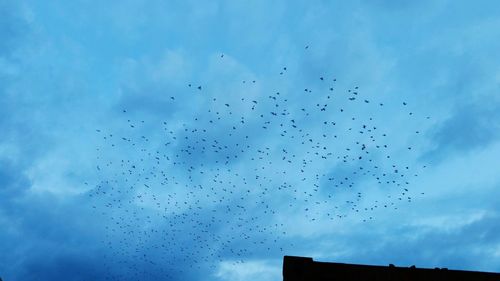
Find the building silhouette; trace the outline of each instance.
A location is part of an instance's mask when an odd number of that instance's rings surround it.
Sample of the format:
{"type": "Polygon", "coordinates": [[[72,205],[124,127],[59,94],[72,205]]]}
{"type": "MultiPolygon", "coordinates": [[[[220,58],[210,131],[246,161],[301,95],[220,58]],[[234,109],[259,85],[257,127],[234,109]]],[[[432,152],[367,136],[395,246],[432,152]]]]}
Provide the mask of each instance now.
{"type": "Polygon", "coordinates": [[[445,268],[439,268],[431,269],[411,267],[397,267],[393,265],[385,266],[362,265],[339,263],[317,262],[311,258],[305,257],[284,256],[283,269],[283,281],[449,281],[500,281],[500,273],[480,272],[475,271],[449,270],[445,268]]]}

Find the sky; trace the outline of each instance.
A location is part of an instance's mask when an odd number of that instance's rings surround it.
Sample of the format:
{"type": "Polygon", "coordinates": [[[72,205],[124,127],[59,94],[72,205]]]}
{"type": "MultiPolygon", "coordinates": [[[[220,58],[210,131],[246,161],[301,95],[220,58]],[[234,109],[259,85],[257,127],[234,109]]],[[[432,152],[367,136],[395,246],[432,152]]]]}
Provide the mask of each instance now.
{"type": "Polygon", "coordinates": [[[500,272],[500,70],[498,52],[500,45],[500,7],[496,1],[360,1],[130,1],[3,1],[0,5],[0,275],[4,281],[59,280],[280,280],[283,255],[309,256],[318,261],[457,269],[500,272]]]}

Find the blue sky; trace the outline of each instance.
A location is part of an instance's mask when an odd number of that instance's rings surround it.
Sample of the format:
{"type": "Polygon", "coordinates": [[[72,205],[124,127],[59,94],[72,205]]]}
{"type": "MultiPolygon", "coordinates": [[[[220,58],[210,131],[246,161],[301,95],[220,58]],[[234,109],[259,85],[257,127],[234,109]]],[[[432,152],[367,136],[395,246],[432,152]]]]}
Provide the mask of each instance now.
{"type": "Polygon", "coordinates": [[[500,6],[494,1],[211,1],[124,1],[3,1],[0,5],[0,262],[0,276],[5,280],[250,280],[280,280],[282,255],[301,255],[324,261],[494,271],[500,271],[500,175],[498,171],[500,152],[500,71],[497,52],[500,48],[500,6]]]}

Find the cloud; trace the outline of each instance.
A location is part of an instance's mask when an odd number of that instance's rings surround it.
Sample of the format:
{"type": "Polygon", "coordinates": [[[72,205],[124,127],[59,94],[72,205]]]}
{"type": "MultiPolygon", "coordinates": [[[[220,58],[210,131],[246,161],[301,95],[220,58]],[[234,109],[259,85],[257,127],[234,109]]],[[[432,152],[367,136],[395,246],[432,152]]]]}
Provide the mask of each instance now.
{"type": "Polygon", "coordinates": [[[29,189],[32,183],[29,179],[23,172],[21,167],[17,166],[9,161],[5,159],[0,159],[0,166],[2,167],[0,171],[0,200],[5,204],[10,203],[10,200],[23,196],[25,192],[29,189]]]}
{"type": "Polygon", "coordinates": [[[250,260],[243,263],[239,263],[238,261],[224,261],[219,263],[217,271],[214,275],[220,279],[218,280],[236,281],[240,281],[261,280],[265,281],[278,280],[281,278],[281,265],[275,262],[271,262],[267,260],[250,260]]]}
{"type": "Polygon", "coordinates": [[[19,272],[12,276],[12,281],[15,278],[28,281],[35,280],[52,280],[56,281],[63,280],[95,280],[100,279],[105,275],[107,270],[103,264],[97,260],[89,257],[82,257],[83,252],[74,251],[76,252],[63,254],[56,257],[47,257],[41,253],[37,253],[38,256],[30,256],[31,259],[27,261],[23,264],[22,268],[18,268],[19,272]]]}
{"type": "Polygon", "coordinates": [[[431,136],[432,141],[434,146],[433,149],[425,154],[424,158],[435,160],[443,160],[444,157],[448,157],[455,154],[465,154],[478,149],[484,150],[491,144],[498,141],[500,129],[500,107],[495,103],[488,103],[486,104],[472,104],[468,106],[461,106],[454,111],[451,117],[441,122],[434,131],[431,136]]]}
{"type": "MultiPolygon", "coordinates": [[[[494,96],[499,81],[491,55],[499,43],[495,10],[472,4],[475,12],[469,15],[470,5],[454,2],[391,3],[387,1],[336,3],[318,1],[295,3],[261,1],[252,5],[228,2],[206,4],[193,1],[180,3],[152,2],[146,5],[128,1],[112,9],[109,3],[62,2],[39,6],[28,2],[22,9],[10,2],[0,6],[0,186],[0,250],[0,272],[6,280],[84,280],[111,277],[122,280],[227,280],[279,279],[282,255],[291,253],[334,261],[496,270],[498,266],[498,212],[494,185],[498,180],[495,165],[500,115],[494,96]],[[417,167],[407,195],[414,197],[412,203],[396,201],[402,189],[376,185],[357,174],[358,165],[338,165],[336,158],[322,162],[307,154],[297,132],[294,140],[283,138],[280,123],[289,122],[285,117],[267,118],[276,105],[267,97],[279,91],[288,96],[288,105],[279,107],[298,116],[302,107],[314,106],[322,101],[323,74],[330,84],[336,76],[331,107],[348,107],[344,91],[359,84],[363,98],[387,102],[383,112],[360,106],[348,112],[359,118],[355,122],[327,110],[329,115],[312,115],[294,120],[316,140],[323,134],[358,127],[371,115],[382,125],[376,129],[387,133],[393,162],[386,162],[386,151],[371,154],[380,168],[406,162],[411,167],[422,166],[416,159],[423,148],[422,163],[432,159],[437,165],[428,172],[417,167]],[[345,196],[329,199],[330,193],[313,191],[322,174],[357,181],[356,189],[344,189],[345,196]],[[358,213],[342,199],[354,201],[358,191],[363,193],[358,207],[380,205],[376,210],[358,213]],[[316,123],[332,117],[341,128],[323,131],[316,123]],[[198,134],[203,128],[209,150],[202,156],[198,134]],[[407,111],[398,107],[404,99],[418,117],[410,119],[407,111]],[[298,161],[291,166],[281,157],[293,154],[298,161]],[[246,143],[252,147],[243,154],[236,143],[246,143]],[[261,113],[269,123],[267,133],[263,133],[261,113]],[[175,167],[156,154],[178,160],[175,167]],[[141,174],[127,174],[134,163],[141,174]],[[226,165],[221,163],[236,154],[240,157],[226,165]],[[299,172],[303,160],[308,162],[305,174],[299,172]],[[415,145],[414,154],[407,153],[406,144],[415,145]],[[223,153],[215,152],[217,146],[228,145],[223,153]],[[252,100],[260,101],[255,111],[251,110],[252,100]],[[314,91],[309,96],[302,91],[306,86],[314,91]],[[246,161],[266,154],[260,162],[246,161]],[[423,138],[413,137],[417,126],[423,138]],[[374,219],[362,224],[366,214],[374,219]],[[230,137],[234,125],[240,131],[230,137]],[[426,196],[414,196],[424,190],[430,197],[426,196]],[[420,120],[429,113],[431,121],[420,120]],[[350,215],[338,220],[336,214],[350,215]],[[196,183],[207,186],[202,191],[196,183]]],[[[318,141],[319,150],[327,146],[342,156],[346,147],[359,140],[356,132],[337,142],[318,141]]]]}
{"type": "Polygon", "coordinates": [[[14,1],[4,1],[0,6],[0,36],[2,39],[0,43],[0,58],[9,57],[18,47],[25,37],[26,32],[29,30],[27,21],[22,12],[21,7],[15,4],[14,1]]]}

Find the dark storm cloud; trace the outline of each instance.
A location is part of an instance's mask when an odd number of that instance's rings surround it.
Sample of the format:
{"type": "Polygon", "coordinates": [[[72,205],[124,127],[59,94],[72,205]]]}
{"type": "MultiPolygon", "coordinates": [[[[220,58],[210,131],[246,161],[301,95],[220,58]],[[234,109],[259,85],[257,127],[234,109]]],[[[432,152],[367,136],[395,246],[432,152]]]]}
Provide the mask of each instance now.
{"type": "MultiPolygon", "coordinates": [[[[3,252],[0,270],[6,280],[40,280],[40,276],[47,274],[47,277],[63,273],[64,263],[74,269],[78,268],[73,261],[88,258],[95,247],[82,242],[95,233],[93,229],[88,229],[85,225],[85,210],[81,208],[83,202],[79,200],[68,203],[62,203],[56,198],[42,198],[18,193],[16,197],[12,196],[7,201],[2,203],[0,218],[8,224],[2,236],[3,245],[3,252]],[[15,245],[22,241],[23,246],[16,250],[15,245]],[[59,255],[74,255],[74,257],[67,256],[63,258],[59,255]],[[76,236],[76,232],[81,235],[76,236]]],[[[74,272],[76,276],[88,270],[82,268],[80,272],[74,272]]],[[[62,275],[60,277],[52,280],[63,280],[62,275]]]]}
{"type": "MultiPolygon", "coordinates": [[[[89,280],[101,280],[106,276],[123,280],[178,280],[185,278],[196,278],[197,271],[189,267],[192,262],[179,259],[175,247],[168,257],[168,263],[175,266],[154,265],[140,259],[120,255],[100,242],[105,236],[105,229],[103,225],[97,225],[94,221],[95,216],[89,207],[88,199],[84,196],[71,200],[62,201],[57,198],[32,198],[25,196],[19,196],[11,199],[10,205],[2,203],[1,214],[9,217],[0,217],[3,222],[7,219],[8,226],[0,235],[3,254],[0,258],[0,276],[6,280],[24,280],[28,281],[43,280],[76,280],[80,281],[89,280]],[[128,266],[133,266],[142,270],[131,270],[128,266]],[[19,248],[18,241],[22,241],[23,246],[19,248]],[[138,276],[138,272],[143,274],[138,276]]],[[[159,236],[150,241],[148,245],[157,245],[163,237],[159,236]]],[[[147,255],[155,255],[154,251],[150,250],[147,255]]]]}
{"type": "Polygon", "coordinates": [[[72,251],[54,256],[48,253],[42,252],[30,256],[23,264],[22,268],[18,268],[19,272],[16,273],[15,278],[28,281],[41,280],[52,280],[56,281],[71,280],[100,280],[107,269],[99,260],[94,257],[87,256],[88,254],[84,253],[78,249],[73,249],[72,251]]]}

